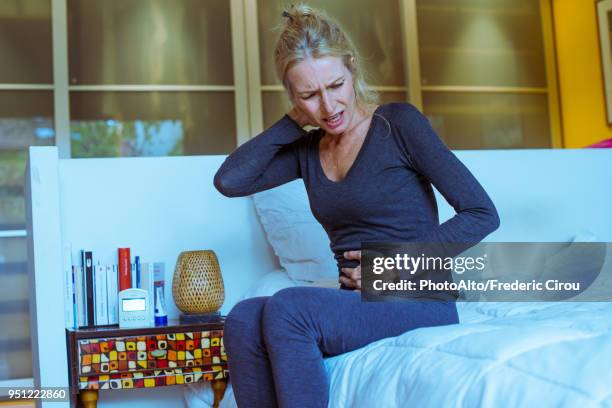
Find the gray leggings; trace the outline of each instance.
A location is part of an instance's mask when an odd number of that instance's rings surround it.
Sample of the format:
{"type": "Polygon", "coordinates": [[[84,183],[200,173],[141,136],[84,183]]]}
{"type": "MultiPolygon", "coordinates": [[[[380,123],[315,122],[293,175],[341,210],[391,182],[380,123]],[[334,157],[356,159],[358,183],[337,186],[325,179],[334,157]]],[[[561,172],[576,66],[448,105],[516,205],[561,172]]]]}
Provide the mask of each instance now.
{"type": "Polygon", "coordinates": [[[383,338],[397,336],[409,330],[423,327],[459,323],[455,302],[430,301],[362,302],[359,292],[342,290],[305,287],[294,287],[282,290],[270,297],[258,297],[245,300],[237,304],[227,316],[224,331],[224,343],[228,354],[230,374],[235,396],[239,407],[249,408],[286,407],[292,408],[327,407],[329,398],[329,384],[322,357],[333,356],[351,351],[383,338]]]}

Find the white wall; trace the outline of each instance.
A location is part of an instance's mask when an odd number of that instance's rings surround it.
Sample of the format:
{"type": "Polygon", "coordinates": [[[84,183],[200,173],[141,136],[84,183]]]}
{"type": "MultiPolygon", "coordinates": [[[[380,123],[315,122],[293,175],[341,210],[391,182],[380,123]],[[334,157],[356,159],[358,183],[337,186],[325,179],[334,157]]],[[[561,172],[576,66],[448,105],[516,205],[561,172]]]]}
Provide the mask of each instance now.
{"type": "Polygon", "coordinates": [[[193,156],[183,157],[88,159],[59,160],[61,210],[62,242],[72,244],[74,260],[78,260],[78,249],[88,249],[94,252],[94,262],[109,263],[116,261],[118,247],[130,247],[132,257],[139,254],[141,261],[164,261],[166,266],[166,292],[169,317],[177,317],[179,313],[171,298],[172,277],[178,254],[184,250],[213,249],[218,256],[226,288],[226,300],[220,312],[227,313],[256,278],[276,267],[275,260],[265,239],[250,198],[228,199],[214,189],[213,176],[223,160],[223,156],[193,156]]]}

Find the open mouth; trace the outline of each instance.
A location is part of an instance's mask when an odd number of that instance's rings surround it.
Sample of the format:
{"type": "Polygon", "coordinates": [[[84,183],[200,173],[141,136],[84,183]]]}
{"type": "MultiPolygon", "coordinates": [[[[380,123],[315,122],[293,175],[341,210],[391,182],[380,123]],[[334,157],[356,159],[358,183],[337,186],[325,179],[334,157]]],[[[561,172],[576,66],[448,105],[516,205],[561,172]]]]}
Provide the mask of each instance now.
{"type": "Polygon", "coordinates": [[[342,111],[325,119],[324,120],[327,124],[329,127],[334,128],[338,126],[342,123],[344,111],[342,111]]]}

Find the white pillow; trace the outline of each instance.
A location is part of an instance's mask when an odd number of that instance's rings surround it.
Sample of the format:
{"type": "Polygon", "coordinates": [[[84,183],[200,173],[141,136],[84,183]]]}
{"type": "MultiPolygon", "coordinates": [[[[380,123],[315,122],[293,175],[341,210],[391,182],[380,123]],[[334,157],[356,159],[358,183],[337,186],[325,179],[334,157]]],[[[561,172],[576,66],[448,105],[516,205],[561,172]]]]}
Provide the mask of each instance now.
{"type": "Polygon", "coordinates": [[[287,272],[283,269],[279,269],[268,273],[257,279],[257,280],[244,295],[242,299],[246,299],[254,297],[271,296],[282,289],[292,287],[298,286],[298,284],[288,276],[287,272]]]}
{"type": "Polygon", "coordinates": [[[255,207],[268,239],[282,265],[292,279],[312,282],[324,279],[338,279],[338,271],[328,236],[322,227],[314,217],[310,209],[307,194],[302,180],[299,179],[284,185],[253,195],[255,207]]]}

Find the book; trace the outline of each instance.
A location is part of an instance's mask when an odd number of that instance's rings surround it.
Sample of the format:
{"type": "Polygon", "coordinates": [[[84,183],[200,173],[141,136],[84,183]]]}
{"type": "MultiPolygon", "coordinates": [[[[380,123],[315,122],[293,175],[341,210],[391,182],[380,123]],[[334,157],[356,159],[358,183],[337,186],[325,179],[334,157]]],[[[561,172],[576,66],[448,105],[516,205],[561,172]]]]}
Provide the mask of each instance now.
{"type": "Polygon", "coordinates": [[[131,269],[130,258],[130,248],[118,248],[118,260],[119,282],[119,291],[123,290],[128,289],[132,287],[131,269]]]}
{"type": "Polygon", "coordinates": [[[94,268],[95,294],[95,326],[108,325],[108,305],[107,307],[108,299],[107,286],[106,267],[97,263],[94,268]]]}
{"type": "Polygon", "coordinates": [[[140,258],[139,256],[135,256],[134,271],[135,269],[135,286],[133,287],[142,288],[140,284],[140,258]]]}
{"type": "Polygon", "coordinates": [[[76,291],[76,276],[77,270],[76,266],[71,266],[71,281],[72,313],[72,328],[77,330],[78,326],[78,321],[76,291]]]}
{"type": "Polygon", "coordinates": [[[76,305],[73,268],[72,257],[72,248],[70,244],[63,244],[63,262],[62,266],[64,274],[64,298],[65,324],[66,328],[76,328],[76,316],[75,311],[76,305]]]}
{"type": "Polygon", "coordinates": [[[136,268],[134,263],[132,263],[131,266],[131,287],[134,288],[138,288],[138,283],[136,277],[136,268]]]}
{"type": "Polygon", "coordinates": [[[86,308],[86,320],[85,325],[89,327],[93,326],[95,323],[95,314],[94,291],[93,257],[92,251],[82,251],[82,258],[85,282],[85,286],[86,308]]]}
{"type": "Polygon", "coordinates": [[[74,271],[75,281],[76,313],[77,319],[77,327],[83,327],[87,326],[86,321],[86,298],[85,294],[86,292],[84,278],[84,272],[82,266],[75,265],[73,268],[74,271]]]}
{"type": "Polygon", "coordinates": [[[108,319],[108,324],[118,324],[118,281],[117,270],[116,265],[107,264],[109,265],[105,265],[106,270],[107,284],[107,293],[108,297],[107,301],[108,319]]]}
{"type": "MultiPolygon", "coordinates": [[[[80,297],[80,306],[81,322],[79,327],[87,326],[87,308],[86,287],[85,270],[84,266],[86,262],[85,259],[85,251],[81,249],[80,254],[80,261],[79,274],[78,279],[80,288],[78,290],[80,297]]],[[[79,304],[78,301],[79,299],[77,297],[77,304],[79,304]]]]}

